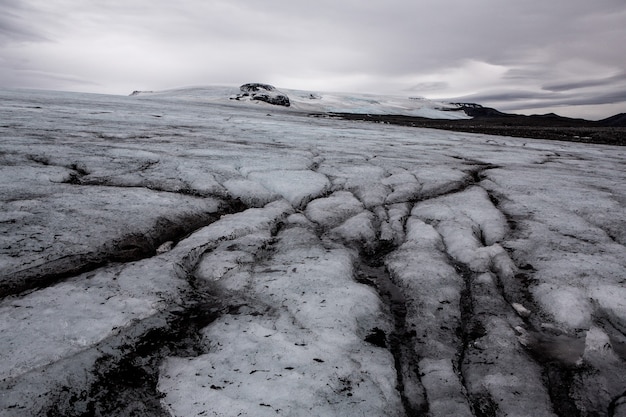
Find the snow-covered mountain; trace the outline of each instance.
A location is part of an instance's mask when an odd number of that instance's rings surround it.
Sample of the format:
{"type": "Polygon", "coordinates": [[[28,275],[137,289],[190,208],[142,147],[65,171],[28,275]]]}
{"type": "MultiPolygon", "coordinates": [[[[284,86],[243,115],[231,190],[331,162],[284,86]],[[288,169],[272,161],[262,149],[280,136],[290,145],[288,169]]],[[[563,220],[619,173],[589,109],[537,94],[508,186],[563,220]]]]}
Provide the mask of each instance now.
{"type": "MultiPolygon", "coordinates": [[[[0,90],[0,413],[4,417],[43,416],[468,416],[625,416],[626,408],[626,148],[622,147],[480,135],[310,116],[308,107],[371,109],[393,101],[321,94],[321,99],[287,91],[293,103],[289,108],[231,99],[239,89],[182,89],[130,97],[51,92],[0,90]]],[[[438,111],[430,104],[406,111],[438,111]]]]}
{"type": "MultiPolygon", "coordinates": [[[[318,92],[277,88],[276,90],[289,97],[290,105],[287,109],[292,112],[327,113],[390,114],[423,117],[435,119],[471,119],[464,111],[461,105],[443,102],[438,102],[419,97],[364,94],[352,93],[318,92]]],[[[275,106],[262,101],[246,99],[238,100],[242,92],[239,87],[227,87],[210,86],[206,87],[193,87],[154,92],[135,91],[132,95],[139,98],[164,99],[177,99],[199,102],[241,105],[251,105],[270,108],[276,110],[275,106]]]]}

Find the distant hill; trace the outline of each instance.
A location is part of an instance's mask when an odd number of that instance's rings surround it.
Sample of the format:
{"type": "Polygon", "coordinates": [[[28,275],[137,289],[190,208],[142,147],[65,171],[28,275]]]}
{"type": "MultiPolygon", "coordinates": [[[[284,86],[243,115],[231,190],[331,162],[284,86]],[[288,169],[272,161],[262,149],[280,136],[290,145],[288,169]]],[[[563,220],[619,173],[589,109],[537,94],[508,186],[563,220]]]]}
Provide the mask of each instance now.
{"type": "Polygon", "coordinates": [[[616,115],[615,115],[605,119],[598,121],[597,123],[602,126],[613,127],[626,127],[626,113],[621,113],[616,115]]]}
{"type": "Polygon", "coordinates": [[[462,111],[462,107],[454,103],[435,101],[419,97],[380,95],[361,93],[316,92],[278,88],[271,85],[258,83],[250,83],[237,87],[212,86],[183,88],[161,91],[135,91],[130,94],[134,99],[150,98],[151,100],[160,99],[191,100],[195,102],[215,103],[251,107],[262,107],[276,111],[284,111],[306,113],[342,113],[398,115],[420,117],[432,119],[470,119],[471,116],[462,111]],[[261,100],[266,95],[278,95],[282,97],[281,102],[288,102],[289,106],[277,106],[269,100],[261,100]],[[263,91],[247,91],[256,88],[263,91]]]}
{"type": "Polygon", "coordinates": [[[505,113],[493,108],[480,106],[474,103],[457,103],[463,111],[474,119],[496,119],[507,120],[507,122],[522,125],[529,124],[551,126],[566,126],[570,127],[579,126],[625,127],[626,127],[626,113],[621,113],[599,121],[593,121],[577,118],[570,118],[551,113],[540,115],[524,115],[505,113]]]}
{"type": "Polygon", "coordinates": [[[193,87],[154,92],[150,91],[136,91],[132,93],[133,99],[148,98],[152,99],[181,100],[242,106],[266,106],[267,110],[296,112],[316,116],[327,116],[408,126],[431,128],[515,137],[548,139],[617,145],[626,145],[626,114],[622,113],[599,121],[594,121],[565,117],[552,113],[541,115],[523,115],[507,113],[475,103],[460,103],[433,101],[422,97],[406,97],[357,93],[330,93],[283,89],[278,90],[272,85],[253,83],[235,87],[193,87]],[[264,96],[269,95],[280,95],[282,105],[277,105],[264,96]],[[257,99],[258,91],[248,91],[262,85],[263,97],[257,99]]]}
{"type": "Polygon", "coordinates": [[[336,117],[353,120],[358,120],[415,127],[440,129],[492,135],[542,139],[626,146],[626,115],[622,114],[598,121],[592,121],[564,117],[553,114],[527,116],[503,113],[491,108],[478,107],[462,109],[473,118],[469,119],[446,120],[398,115],[387,115],[340,113],[332,114],[336,117]]]}

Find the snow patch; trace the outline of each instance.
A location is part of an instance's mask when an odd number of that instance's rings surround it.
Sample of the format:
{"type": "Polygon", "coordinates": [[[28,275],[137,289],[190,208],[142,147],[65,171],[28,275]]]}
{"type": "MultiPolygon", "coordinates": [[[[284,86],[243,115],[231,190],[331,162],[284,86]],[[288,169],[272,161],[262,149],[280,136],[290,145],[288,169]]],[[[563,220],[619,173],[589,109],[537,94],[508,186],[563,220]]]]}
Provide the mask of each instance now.
{"type": "Polygon", "coordinates": [[[539,301],[543,308],[559,323],[564,325],[570,329],[585,329],[590,327],[593,308],[587,292],[582,289],[569,287],[560,287],[550,284],[540,284],[532,289],[532,293],[535,299],[539,301]]]}
{"type": "Polygon", "coordinates": [[[375,249],[377,237],[374,225],[374,215],[369,211],[367,212],[363,212],[347,220],[339,226],[331,230],[330,234],[336,236],[341,240],[347,242],[354,242],[360,247],[364,248],[371,251],[375,249]]]}
{"type": "Polygon", "coordinates": [[[230,195],[234,198],[238,199],[248,206],[263,206],[276,199],[280,198],[280,195],[267,189],[259,184],[258,182],[243,178],[233,178],[225,181],[223,184],[230,195]]]}
{"type": "MultiPolygon", "coordinates": [[[[209,352],[196,358],[169,358],[161,367],[158,389],[165,394],[162,403],[173,416],[195,415],[207,411],[213,415],[347,415],[361,412],[384,416],[400,416],[402,407],[395,386],[396,380],[392,358],[388,351],[369,344],[363,340],[372,328],[389,329],[389,324],[383,317],[379,297],[368,287],[356,283],[352,280],[354,257],[344,249],[325,249],[315,236],[306,229],[292,226],[279,232],[279,240],[274,246],[274,254],[267,262],[255,265],[247,290],[247,308],[237,313],[224,315],[202,331],[209,352]]],[[[218,283],[228,294],[228,276],[224,276],[218,283]]],[[[218,258],[208,257],[207,263],[219,262],[218,258]]]]}
{"type": "Polygon", "coordinates": [[[619,361],[619,359],[615,354],[613,350],[609,336],[600,328],[597,326],[593,325],[587,332],[585,340],[585,348],[583,356],[583,360],[592,364],[602,362],[602,361],[615,362],[619,361]]]}
{"type": "Polygon", "coordinates": [[[352,193],[345,191],[338,191],[327,197],[314,200],[309,203],[305,210],[305,214],[309,219],[323,227],[336,227],[350,217],[356,215],[364,210],[363,206],[360,201],[356,199],[352,193]]]}
{"type": "Polygon", "coordinates": [[[273,170],[275,171],[253,172],[249,174],[248,178],[258,182],[269,191],[280,195],[292,204],[293,207],[302,207],[311,200],[325,193],[330,188],[330,183],[326,176],[309,170],[273,170]]]}
{"type": "Polygon", "coordinates": [[[620,285],[603,285],[590,289],[590,295],[603,315],[606,315],[613,324],[619,327],[622,331],[626,331],[626,288],[620,285]]]}

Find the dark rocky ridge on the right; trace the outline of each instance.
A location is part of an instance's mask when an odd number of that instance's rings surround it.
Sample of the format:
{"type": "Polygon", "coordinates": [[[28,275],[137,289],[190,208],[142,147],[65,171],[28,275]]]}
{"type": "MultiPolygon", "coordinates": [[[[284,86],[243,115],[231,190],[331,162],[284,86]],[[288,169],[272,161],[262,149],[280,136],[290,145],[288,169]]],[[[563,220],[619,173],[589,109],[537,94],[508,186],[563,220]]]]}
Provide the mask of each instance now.
{"type": "Polygon", "coordinates": [[[332,115],[345,119],[369,121],[381,123],[427,128],[431,128],[503,136],[510,136],[522,138],[548,139],[553,140],[626,146],[626,114],[620,114],[598,121],[593,121],[563,117],[555,114],[537,115],[526,116],[501,112],[495,109],[466,103],[455,103],[459,107],[449,111],[463,111],[473,119],[466,119],[450,120],[398,115],[386,115],[343,113],[333,113],[332,115]]]}

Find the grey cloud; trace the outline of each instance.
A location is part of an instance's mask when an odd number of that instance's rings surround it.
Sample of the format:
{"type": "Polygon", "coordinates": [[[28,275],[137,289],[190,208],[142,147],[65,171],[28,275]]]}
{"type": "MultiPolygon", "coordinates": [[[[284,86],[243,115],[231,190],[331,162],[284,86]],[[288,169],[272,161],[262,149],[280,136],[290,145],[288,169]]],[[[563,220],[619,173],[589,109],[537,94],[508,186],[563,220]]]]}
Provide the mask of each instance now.
{"type": "MultiPolygon", "coordinates": [[[[316,86],[327,80],[348,80],[350,85],[357,85],[359,79],[391,86],[402,78],[408,84],[398,90],[421,92],[454,89],[454,83],[445,79],[445,71],[455,67],[463,68],[468,60],[510,68],[503,81],[509,84],[509,90],[528,91],[544,88],[546,95],[537,94],[536,100],[552,99],[551,93],[564,93],[586,87],[602,95],[606,88],[619,86],[620,80],[598,78],[595,68],[626,68],[626,55],[618,53],[626,36],[626,5],[623,0],[529,0],[514,2],[495,0],[425,0],[319,1],[268,0],[257,2],[246,0],[187,0],[180,2],[165,0],[109,0],[105,2],[88,2],[80,0],[17,1],[0,0],[0,56],[27,64],[25,69],[43,74],[57,74],[65,70],[73,77],[111,86],[140,82],[152,83],[146,89],[170,88],[185,85],[244,82],[255,79],[278,83],[282,80],[315,78],[316,86]],[[574,58],[589,65],[588,73],[563,70],[574,58]],[[18,42],[45,42],[45,48],[14,48],[18,42]],[[415,82],[425,75],[437,81],[420,83],[415,82]]],[[[17,82],[21,75],[6,64],[0,71],[0,83],[17,82]]],[[[527,92],[508,95],[510,100],[530,99],[527,92]]],[[[50,88],[59,88],[58,80],[51,76],[50,88]]],[[[303,88],[307,85],[284,85],[284,87],[303,88]]]]}
{"type": "Polygon", "coordinates": [[[440,81],[438,82],[425,82],[414,85],[404,90],[410,92],[415,92],[424,93],[426,92],[442,90],[449,87],[449,82],[440,81]]]}
{"type": "Polygon", "coordinates": [[[547,100],[552,96],[546,93],[540,93],[524,90],[507,90],[503,91],[496,91],[473,94],[449,99],[450,101],[476,102],[480,104],[489,105],[489,103],[512,102],[532,100],[547,100]]]}
{"type": "Polygon", "coordinates": [[[66,18],[79,25],[91,25],[97,30],[127,30],[136,37],[149,36],[164,43],[181,42],[194,44],[222,42],[231,47],[237,39],[268,51],[294,52],[298,49],[307,49],[312,45],[324,45],[349,51],[344,62],[338,62],[320,52],[316,53],[314,65],[340,70],[364,71],[395,76],[432,70],[442,66],[454,66],[467,59],[474,59],[497,64],[518,62],[523,59],[525,52],[554,41],[567,40],[575,32],[567,29],[569,18],[602,9],[603,0],[592,3],[576,0],[530,1],[513,3],[496,0],[457,1],[443,2],[434,0],[385,2],[378,0],[367,2],[321,0],[316,2],[297,2],[282,0],[255,2],[241,0],[204,2],[200,1],[175,2],[117,1],[94,4],[64,0],[59,3],[79,9],[68,11],[66,18]],[[560,24],[556,25],[554,14],[557,10],[560,24]]]}
{"type": "Polygon", "coordinates": [[[526,108],[524,109],[554,107],[567,105],[571,106],[588,105],[599,105],[626,102],[626,87],[619,90],[606,92],[585,94],[571,94],[538,92],[521,90],[517,91],[503,91],[487,93],[482,93],[448,99],[452,101],[475,102],[488,106],[504,109],[526,108]]]}
{"type": "Polygon", "coordinates": [[[605,86],[610,85],[621,82],[626,81],[626,72],[623,72],[615,76],[597,79],[591,79],[571,82],[563,83],[559,83],[546,85],[542,87],[545,90],[556,92],[563,91],[567,91],[592,87],[605,86]]]}
{"type": "Polygon", "coordinates": [[[555,68],[552,66],[548,66],[526,65],[521,68],[515,68],[509,69],[506,73],[503,78],[512,82],[520,81],[539,80],[544,80],[553,78],[558,76],[555,71],[555,68]]]}
{"type": "Polygon", "coordinates": [[[26,16],[32,12],[27,7],[19,5],[14,2],[4,1],[0,1],[0,7],[3,11],[0,15],[0,45],[7,44],[14,42],[35,41],[44,41],[48,39],[38,30],[36,19],[33,21],[26,16]]]}
{"type": "Polygon", "coordinates": [[[626,88],[621,90],[598,94],[584,96],[570,97],[562,99],[554,98],[556,99],[549,99],[542,102],[540,107],[563,105],[588,105],[611,104],[618,103],[626,101],[626,88]]]}

